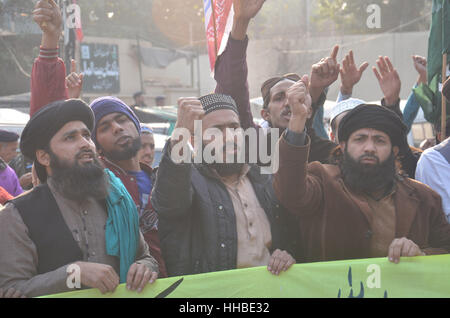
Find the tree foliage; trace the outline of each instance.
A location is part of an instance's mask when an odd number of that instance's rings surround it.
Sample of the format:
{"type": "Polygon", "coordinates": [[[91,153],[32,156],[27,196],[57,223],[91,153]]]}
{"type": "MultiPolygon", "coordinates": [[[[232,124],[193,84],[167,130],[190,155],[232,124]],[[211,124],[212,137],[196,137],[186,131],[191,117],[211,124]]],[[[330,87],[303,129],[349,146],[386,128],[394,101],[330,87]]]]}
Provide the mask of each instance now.
{"type": "Polygon", "coordinates": [[[313,19],[317,32],[333,32],[342,34],[363,33],[377,33],[389,31],[401,32],[420,31],[428,30],[429,26],[431,7],[431,0],[332,0],[317,0],[313,19]],[[380,7],[381,28],[369,28],[367,25],[367,19],[371,13],[367,11],[368,6],[374,4],[380,7]],[[416,22],[410,23],[412,21],[416,22]]]}

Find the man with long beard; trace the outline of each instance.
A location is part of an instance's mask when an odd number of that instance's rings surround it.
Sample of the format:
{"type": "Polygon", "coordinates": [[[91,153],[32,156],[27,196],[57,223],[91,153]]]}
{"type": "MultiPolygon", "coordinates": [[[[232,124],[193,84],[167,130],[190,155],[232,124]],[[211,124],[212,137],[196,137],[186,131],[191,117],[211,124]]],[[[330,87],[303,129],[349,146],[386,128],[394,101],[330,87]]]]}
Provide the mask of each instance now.
{"type": "Polygon", "coordinates": [[[301,80],[291,87],[287,92],[292,114],[287,131],[280,137],[280,167],[274,178],[274,187],[276,195],[287,209],[298,217],[307,260],[312,261],[324,261],[388,256],[390,261],[397,263],[402,256],[411,256],[448,253],[450,249],[450,225],[446,221],[439,195],[426,186],[409,178],[404,178],[397,174],[395,162],[398,154],[404,147],[408,147],[405,134],[406,127],[395,113],[380,106],[363,104],[350,111],[340,122],[338,131],[339,147],[334,153],[335,165],[321,164],[317,162],[307,164],[310,139],[304,126],[311,113],[311,98],[308,91],[308,77],[304,76],[301,80]]]}
{"type": "MultiPolygon", "coordinates": [[[[139,164],[137,153],[141,146],[139,138],[140,125],[138,119],[130,107],[115,97],[102,97],[92,102],[91,106],[95,114],[95,126],[92,132],[93,138],[101,155],[101,162],[121,180],[133,199],[138,209],[140,218],[140,227],[152,255],[159,263],[160,277],[166,277],[165,265],[161,255],[157,233],[157,216],[151,206],[149,198],[151,192],[154,173],[151,168],[144,164],[139,164]],[[101,119],[104,123],[102,132],[97,131],[98,123],[101,119]],[[101,141],[95,139],[99,134],[101,141]]],[[[62,27],[61,11],[53,0],[41,0],[36,3],[33,18],[43,32],[39,57],[34,63],[31,81],[30,116],[44,106],[56,100],[66,99],[70,96],[75,98],[79,97],[82,89],[82,79],[79,74],[76,74],[74,64],[72,72],[66,79],[64,62],[58,56],[58,43],[62,27]]]]}
{"type": "Polygon", "coordinates": [[[142,145],[140,136],[141,130],[140,122],[133,110],[121,100],[115,97],[108,96],[96,99],[90,104],[95,116],[95,125],[93,131],[93,139],[97,146],[98,151],[103,164],[115,174],[123,183],[132,197],[138,209],[139,215],[140,228],[149,247],[151,255],[158,261],[160,272],[160,277],[166,277],[167,275],[164,259],[162,257],[158,233],[158,217],[151,204],[150,197],[156,176],[152,168],[139,160],[139,151],[142,145]]]}
{"type": "Polygon", "coordinates": [[[8,289],[13,288],[30,297],[70,291],[74,288],[97,288],[103,293],[114,291],[119,283],[126,283],[130,290],[142,290],[148,282],[152,282],[157,278],[158,264],[151,255],[139,229],[137,212],[132,199],[121,182],[109,171],[104,169],[97,158],[95,145],[91,139],[91,131],[94,125],[94,116],[89,106],[80,100],[68,100],[51,103],[35,113],[24,129],[20,144],[21,152],[34,161],[35,169],[41,183],[31,191],[11,201],[0,212],[0,288],[8,289]],[[68,278],[71,273],[79,276],[79,286],[68,284],[68,278]]]}
{"type": "Polygon", "coordinates": [[[261,174],[258,166],[236,160],[243,148],[241,143],[227,133],[227,129],[236,129],[241,128],[235,102],[229,95],[212,94],[198,98],[184,98],[179,100],[177,123],[171,138],[166,143],[157,173],[157,177],[151,198],[153,205],[159,216],[159,230],[161,245],[169,276],[192,274],[258,266],[266,266],[271,273],[277,274],[288,269],[296,260],[291,256],[293,248],[288,247],[295,242],[289,234],[287,223],[282,215],[286,215],[275,199],[269,176],[261,174]],[[191,143],[202,150],[202,158],[196,157],[199,152],[192,153],[187,146],[188,131],[192,137],[191,143]],[[209,135],[211,127],[223,135],[209,135]],[[202,130],[195,128],[195,120],[201,121],[202,130]],[[212,158],[207,158],[209,148],[212,158]],[[179,134],[184,131],[186,135],[179,134]]]}

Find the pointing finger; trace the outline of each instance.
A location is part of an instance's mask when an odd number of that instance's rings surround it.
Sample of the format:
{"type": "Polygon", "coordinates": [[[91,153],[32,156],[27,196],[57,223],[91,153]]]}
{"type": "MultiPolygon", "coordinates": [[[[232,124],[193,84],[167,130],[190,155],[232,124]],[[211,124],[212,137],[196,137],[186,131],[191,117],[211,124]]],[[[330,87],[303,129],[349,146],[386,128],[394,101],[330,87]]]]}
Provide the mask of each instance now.
{"type": "Polygon", "coordinates": [[[76,61],[73,59],[71,59],[71,71],[69,72],[74,73],[76,72],[76,61]]]}
{"type": "Polygon", "coordinates": [[[338,54],[339,49],[339,45],[335,45],[333,48],[332,52],[330,56],[335,62],[338,54]]]}

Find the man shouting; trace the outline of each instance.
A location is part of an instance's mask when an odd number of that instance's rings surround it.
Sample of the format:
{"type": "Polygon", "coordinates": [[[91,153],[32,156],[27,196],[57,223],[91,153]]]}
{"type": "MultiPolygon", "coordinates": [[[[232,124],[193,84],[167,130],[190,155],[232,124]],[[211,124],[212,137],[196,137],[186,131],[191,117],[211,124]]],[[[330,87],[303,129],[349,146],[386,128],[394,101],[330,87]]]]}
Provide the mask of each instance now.
{"type": "Polygon", "coordinates": [[[152,282],[157,278],[158,264],[150,254],[139,228],[138,214],[132,199],[119,179],[108,170],[104,170],[97,157],[95,145],[91,138],[91,131],[94,125],[94,114],[87,104],[80,100],[71,100],[51,103],[35,113],[23,131],[20,147],[23,154],[33,160],[41,184],[26,194],[11,201],[0,212],[0,288],[14,288],[29,297],[52,294],[69,291],[74,287],[67,283],[67,279],[72,270],[78,268],[80,288],[97,288],[103,293],[114,291],[119,283],[126,283],[130,290],[142,290],[148,282],[152,282]]]}
{"type": "Polygon", "coordinates": [[[401,256],[411,256],[448,253],[450,249],[450,225],[446,221],[439,195],[426,186],[409,178],[404,178],[398,175],[396,165],[397,154],[407,145],[405,135],[406,127],[395,113],[380,106],[363,104],[350,111],[340,122],[338,131],[339,147],[334,153],[334,165],[328,165],[315,162],[307,164],[310,145],[310,139],[305,130],[305,124],[311,113],[311,100],[308,90],[308,77],[304,76],[301,80],[291,87],[287,92],[292,114],[287,131],[280,137],[280,167],[274,178],[274,189],[282,204],[293,214],[299,216],[299,223],[301,230],[307,261],[323,261],[388,256],[391,261],[398,262],[401,256]]]}

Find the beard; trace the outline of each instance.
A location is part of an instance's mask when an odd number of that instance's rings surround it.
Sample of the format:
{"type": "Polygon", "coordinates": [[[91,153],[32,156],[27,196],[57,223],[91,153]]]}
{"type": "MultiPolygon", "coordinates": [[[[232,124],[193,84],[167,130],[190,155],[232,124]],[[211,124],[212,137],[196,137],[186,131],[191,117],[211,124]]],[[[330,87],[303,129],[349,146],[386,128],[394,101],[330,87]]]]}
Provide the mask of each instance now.
{"type": "MultiPolygon", "coordinates": [[[[225,158],[223,163],[214,162],[212,163],[205,163],[206,166],[210,168],[215,170],[222,177],[227,177],[235,174],[239,174],[245,164],[246,159],[239,158],[239,149],[244,150],[238,147],[237,143],[229,143],[228,148],[236,149],[236,153],[234,154],[232,158],[225,158]]],[[[227,144],[225,144],[222,150],[224,154],[226,152],[227,144]]],[[[202,154],[206,146],[207,145],[203,143],[202,147],[203,145],[202,154]]],[[[215,155],[215,149],[212,150],[212,155],[215,155]]]]}
{"type": "Polygon", "coordinates": [[[378,158],[374,156],[366,155],[361,156],[358,160],[354,160],[347,151],[345,148],[344,157],[340,165],[341,170],[344,182],[351,190],[358,192],[372,193],[392,186],[396,175],[395,156],[392,150],[389,157],[384,162],[380,163],[378,158]],[[377,164],[372,165],[366,164],[361,164],[360,159],[369,157],[377,160],[377,164]]]}
{"type": "Polygon", "coordinates": [[[104,199],[107,197],[109,188],[109,182],[101,164],[97,157],[97,155],[91,151],[80,151],[75,157],[75,164],[70,164],[63,160],[61,160],[50,150],[50,165],[52,173],[52,179],[57,186],[59,192],[65,197],[74,201],[80,202],[85,201],[88,196],[98,200],[104,199]],[[94,155],[93,162],[80,165],[78,161],[80,157],[87,153],[90,153],[94,155]]]}
{"type": "Polygon", "coordinates": [[[132,142],[127,144],[124,149],[120,150],[114,150],[107,152],[103,149],[103,156],[114,162],[128,160],[136,156],[138,152],[141,148],[141,139],[139,135],[136,139],[132,140],[132,142]]]}
{"type": "Polygon", "coordinates": [[[222,177],[227,177],[235,174],[239,174],[245,164],[243,163],[211,163],[213,164],[208,164],[208,167],[215,169],[218,174],[222,177]]]}

